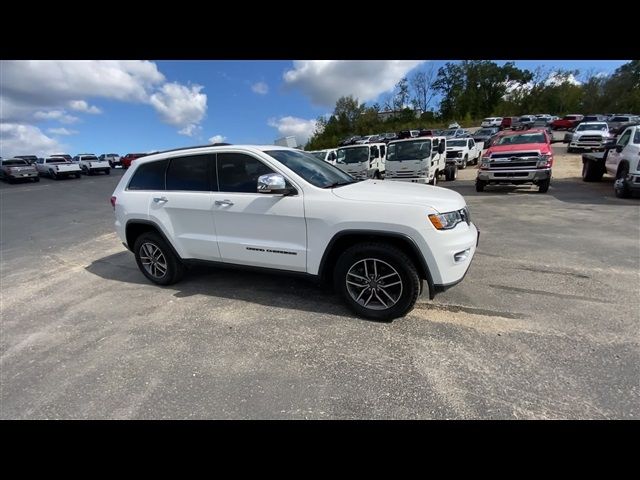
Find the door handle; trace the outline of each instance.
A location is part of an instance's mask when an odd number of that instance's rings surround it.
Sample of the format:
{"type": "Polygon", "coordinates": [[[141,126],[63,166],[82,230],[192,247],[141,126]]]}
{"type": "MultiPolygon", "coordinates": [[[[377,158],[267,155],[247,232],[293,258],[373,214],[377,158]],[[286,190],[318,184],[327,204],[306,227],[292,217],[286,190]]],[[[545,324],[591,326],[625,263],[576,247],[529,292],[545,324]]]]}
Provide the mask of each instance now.
{"type": "Polygon", "coordinates": [[[217,200],[213,203],[218,206],[231,206],[235,204],[229,200],[217,200]]]}
{"type": "Polygon", "coordinates": [[[164,203],[168,202],[168,199],[165,197],[153,197],[153,201],[156,203],[164,203]]]}

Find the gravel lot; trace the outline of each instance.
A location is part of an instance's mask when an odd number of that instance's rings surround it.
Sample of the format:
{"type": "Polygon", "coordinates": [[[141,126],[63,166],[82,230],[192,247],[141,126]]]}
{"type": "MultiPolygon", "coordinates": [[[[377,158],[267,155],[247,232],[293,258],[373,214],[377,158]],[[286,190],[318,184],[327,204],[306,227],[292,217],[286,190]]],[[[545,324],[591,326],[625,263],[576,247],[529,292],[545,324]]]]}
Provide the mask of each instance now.
{"type": "Polygon", "coordinates": [[[464,282],[430,301],[423,297],[408,317],[381,324],[353,317],[334,294],[303,281],[282,276],[199,268],[173,287],[161,288],[148,283],[113,231],[113,213],[108,200],[122,172],[116,169],[112,175],[17,185],[0,184],[0,251],[1,259],[0,418],[66,418],[81,419],[128,418],[441,419],[562,419],[638,418],[640,414],[640,199],[615,199],[610,177],[595,185],[580,181],[580,155],[566,155],[566,145],[555,144],[554,180],[548,194],[539,194],[531,187],[490,187],[480,195],[474,190],[475,166],[461,172],[457,182],[439,184],[463,193],[481,233],[478,253],[464,282]]]}

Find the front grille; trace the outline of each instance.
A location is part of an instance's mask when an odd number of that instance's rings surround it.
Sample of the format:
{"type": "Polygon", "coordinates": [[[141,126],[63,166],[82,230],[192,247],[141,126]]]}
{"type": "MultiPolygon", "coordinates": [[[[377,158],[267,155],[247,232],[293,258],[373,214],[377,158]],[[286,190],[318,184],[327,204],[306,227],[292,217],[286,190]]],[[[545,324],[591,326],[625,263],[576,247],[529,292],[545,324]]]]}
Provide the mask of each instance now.
{"type": "Polygon", "coordinates": [[[510,173],[504,172],[495,172],[497,173],[493,173],[494,177],[525,177],[529,175],[529,173],[527,172],[508,172],[510,173]]]}
{"type": "Polygon", "coordinates": [[[446,154],[446,158],[457,158],[461,156],[461,152],[459,151],[448,151],[446,154]]]}
{"type": "Polygon", "coordinates": [[[489,165],[490,169],[502,169],[523,168],[536,168],[537,164],[537,161],[520,161],[518,162],[491,162],[489,165]]]}
{"type": "Polygon", "coordinates": [[[400,172],[395,172],[395,176],[400,177],[413,177],[417,176],[417,173],[414,171],[404,171],[400,172]]]}
{"type": "Polygon", "coordinates": [[[498,158],[507,158],[516,157],[520,158],[525,157],[537,157],[539,156],[539,152],[535,151],[529,151],[527,152],[516,152],[496,153],[491,155],[491,158],[495,159],[498,158]]]}
{"type": "Polygon", "coordinates": [[[602,142],[602,136],[596,135],[584,135],[586,136],[582,136],[576,141],[583,142],[602,142]]]}

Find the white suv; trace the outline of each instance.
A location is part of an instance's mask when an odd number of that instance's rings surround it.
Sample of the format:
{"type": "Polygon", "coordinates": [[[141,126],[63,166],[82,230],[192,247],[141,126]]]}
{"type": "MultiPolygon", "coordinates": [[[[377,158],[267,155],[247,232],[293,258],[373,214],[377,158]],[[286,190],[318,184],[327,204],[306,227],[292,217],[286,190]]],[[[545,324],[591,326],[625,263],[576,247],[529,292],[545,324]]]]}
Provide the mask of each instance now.
{"type": "Polygon", "coordinates": [[[257,267],[300,274],[322,281],[331,281],[355,313],[369,318],[388,320],[404,315],[412,309],[426,279],[430,297],[461,281],[469,267],[475,252],[479,234],[470,218],[464,198],[454,191],[425,185],[368,180],[359,182],[332,165],[302,151],[278,146],[230,146],[198,147],[168,151],[138,159],[122,177],[111,199],[116,218],[115,227],[122,241],[134,254],[140,270],[152,282],[166,286],[179,281],[187,265],[195,261],[257,267]]]}

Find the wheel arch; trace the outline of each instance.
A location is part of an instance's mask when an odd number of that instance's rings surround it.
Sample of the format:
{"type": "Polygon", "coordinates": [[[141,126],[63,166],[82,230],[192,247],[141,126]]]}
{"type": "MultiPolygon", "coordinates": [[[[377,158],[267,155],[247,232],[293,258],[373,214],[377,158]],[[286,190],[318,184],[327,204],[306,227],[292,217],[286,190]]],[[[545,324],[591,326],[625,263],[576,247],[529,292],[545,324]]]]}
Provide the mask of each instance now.
{"type": "Polygon", "coordinates": [[[630,170],[630,165],[628,161],[629,160],[624,159],[619,162],[616,172],[616,179],[619,178],[620,178],[620,173],[624,166],[625,167],[626,167],[628,173],[630,170]]]}
{"type": "Polygon", "coordinates": [[[155,222],[148,220],[140,220],[136,219],[127,221],[125,228],[125,234],[127,242],[127,247],[132,251],[137,238],[144,233],[149,232],[157,233],[167,244],[177,258],[182,259],[172,243],[159,226],[155,222]]]}
{"type": "Polygon", "coordinates": [[[340,254],[350,247],[358,243],[375,241],[379,241],[391,244],[405,253],[413,262],[421,279],[426,280],[428,284],[429,292],[429,298],[433,299],[435,295],[435,289],[433,280],[427,263],[414,240],[409,236],[403,233],[372,230],[346,230],[335,234],[329,242],[321,258],[318,275],[322,282],[329,282],[332,276],[333,269],[340,254]]]}

